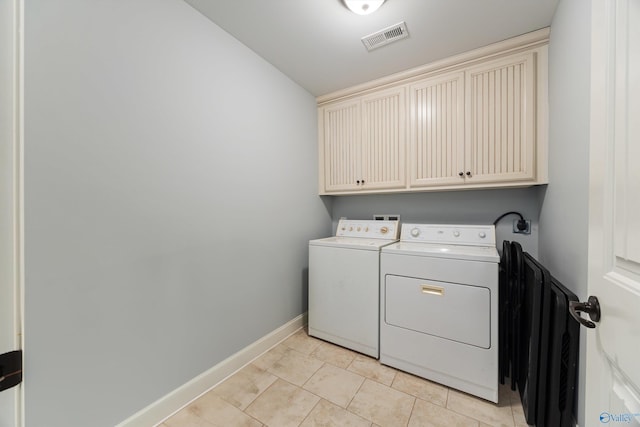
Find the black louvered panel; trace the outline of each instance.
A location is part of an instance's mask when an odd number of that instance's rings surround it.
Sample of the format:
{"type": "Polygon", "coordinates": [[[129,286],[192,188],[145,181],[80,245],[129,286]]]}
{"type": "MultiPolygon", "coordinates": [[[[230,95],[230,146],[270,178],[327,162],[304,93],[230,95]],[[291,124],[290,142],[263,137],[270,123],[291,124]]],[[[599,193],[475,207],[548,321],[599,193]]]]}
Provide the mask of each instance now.
{"type": "Polygon", "coordinates": [[[547,363],[549,328],[549,293],[546,283],[551,277],[548,271],[543,267],[529,254],[524,253],[524,270],[525,292],[522,301],[521,315],[523,320],[520,326],[521,341],[520,346],[519,376],[517,381],[526,420],[529,425],[537,425],[538,406],[544,399],[546,389],[547,377],[541,373],[546,371],[547,363]]]}
{"type": "Polygon", "coordinates": [[[548,368],[546,373],[547,379],[547,392],[544,407],[539,407],[538,414],[538,426],[551,426],[566,427],[573,426],[573,408],[577,370],[577,364],[579,333],[579,325],[570,316],[568,311],[569,301],[578,301],[577,297],[563,286],[557,279],[552,278],[548,285],[551,295],[549,303],[554,325],[549,337],[548,368]]]}
{"type": "Polygon", "coordinates": [[[560,393],[557,407],[560,411],[564,411],[568,406],[571,410],[571,405],[567,403],[568,399],[568,393],[573,393],[574,387],[571,387],[569,383],[569,370],[575,370],[576,366],[576,358],[572,353],[571,349],[576,346],[571,344],[575,342],[575,337],[570,337],[568,333],[564,333],[562,336],[562,340],[560,372],[560,393]]]}
{"type": "Polygon", "coordinates": [[[523,321],[522,306],[525,293],[524,266],[524,253],[520,244],[516,242],[512,242],[511,247],[511,259],[512,265],[510,270],[511,274],[510,285],[510,297],[512,310],[511,317],[512,324],[510,342],[511,340],[511,364],[512,368],[511,375],[511,389],[516,391],[518,378],[520,378],[521,350],[521,341],[528,339],[528,335],[521,336],[521,326],[523,321]]]}
{"type": "Polygon", "coordinates": [[[501,263],[500,314],[500,321],[508,323],[500,326],[500,381],[504,383],[507,376],[511,375],[512,389],[516,386],[520,395],[527,424],[542,427],[569,427],[575,425],[574,407],[576,388],[579,339],[579,325],[571,317],[568,310],[569,301],[578,301],[577,297],[550,274],[548,270],[529,254],[523,252],[518,242],[504,242],[501,263]],[[510,280],[504,281],[506,275],[510,280]]]}
{"type": "Polygon", "coordinates": [[[499,274],[499,379],[501,384],[505,384],[505,379],[511,376],[511,367],[510,358],[511,338],[510,340],[512,322],[510,321],[511,311],[509,286],[511,275],[510,271],[511,263],[511,245],[509,241],[503,241],[503,250],[501,256],[499,274]]]}

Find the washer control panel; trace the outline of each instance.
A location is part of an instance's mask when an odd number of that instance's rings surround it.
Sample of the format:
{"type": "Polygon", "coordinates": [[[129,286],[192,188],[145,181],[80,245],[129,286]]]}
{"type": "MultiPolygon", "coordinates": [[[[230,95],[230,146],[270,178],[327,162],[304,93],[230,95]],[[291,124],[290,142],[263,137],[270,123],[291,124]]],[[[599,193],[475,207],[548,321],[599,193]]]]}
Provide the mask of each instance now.
{"type": "Polygon", "coordinates": [[[495,233],[495,227],[492,225],[460,225],[426,224],[410,224],[404,223],[402,226],[400,240],[407,242],[438,243],[445,244],[453,244],[475,246],[495,246],[496,242],[495,233]]]}
{"type": "Polygon", "coordinates": [[[397,240],[400,228],[399,221],[379,220],[356,220],[340,219],[338,225],[335,236],[346,237],[378,238],[380,239],[397,240]]]}

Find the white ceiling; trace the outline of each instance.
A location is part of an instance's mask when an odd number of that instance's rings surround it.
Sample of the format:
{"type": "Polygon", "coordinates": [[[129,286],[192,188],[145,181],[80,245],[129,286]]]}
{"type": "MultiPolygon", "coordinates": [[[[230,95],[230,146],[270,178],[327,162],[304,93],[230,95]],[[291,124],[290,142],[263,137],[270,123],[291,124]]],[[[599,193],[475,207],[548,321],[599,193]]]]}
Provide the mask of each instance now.
{"type": "Polygon", "coordinates": [[[380,9],[371,15],[361,16],[350,12],[340,0],[185,0],[215,23],[261,56],[314,95],[318,96],[398,72],[515,36],[549,26],[559,0],[387,0],[380,9]],[[360,38],[402,21],[406,22],[410,37],[369,52],[364,47],[360,38]]]}

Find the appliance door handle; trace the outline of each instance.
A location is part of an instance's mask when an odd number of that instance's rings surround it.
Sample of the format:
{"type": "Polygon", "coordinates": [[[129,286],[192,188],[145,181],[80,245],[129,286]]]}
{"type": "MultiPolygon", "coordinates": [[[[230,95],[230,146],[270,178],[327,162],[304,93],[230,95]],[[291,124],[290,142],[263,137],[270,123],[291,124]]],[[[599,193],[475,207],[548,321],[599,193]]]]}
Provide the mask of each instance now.
{"type": "Polygon", "coordinates": [[[586,327],[592,329],[596,327],[595,322],[599,322],[601,316],[599,300],[594,296],[589,296],[588,300],[587,302],[569,301],[569,313],[577,322],[586,327]],[[592,321],[586,319],[580,316],[580,312],[584,312],[587,313],[592,321]]]}
{"type": "Polygon", "coordinates": [[[443,287],[426,284],[422,284],[424,285],[421,285],[421,291],[423,294],[427,294],[439,296],[444,296],[444,289],[443,287]]]}

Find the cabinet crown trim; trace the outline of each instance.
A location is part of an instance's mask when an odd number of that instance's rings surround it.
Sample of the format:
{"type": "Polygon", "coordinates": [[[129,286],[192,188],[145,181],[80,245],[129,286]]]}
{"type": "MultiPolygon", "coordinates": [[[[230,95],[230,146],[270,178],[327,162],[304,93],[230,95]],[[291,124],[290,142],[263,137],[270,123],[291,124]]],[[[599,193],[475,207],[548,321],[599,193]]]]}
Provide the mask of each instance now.
{"type": "Polygon", "coordinates": [[[519,49],[527,49],[546,44],[549,42],[550,27],[541,29],[482,47],[424,65],[407,70],[327,94],[316,98],[318,106],[355,95],[359,95],[370,90],[383,88],[383,87],[405,82],[411,79],[435,72],[444,71],[459,66],[468,65],[469,62],[487,58],[496,55],[511,53],[519,49]]]}

